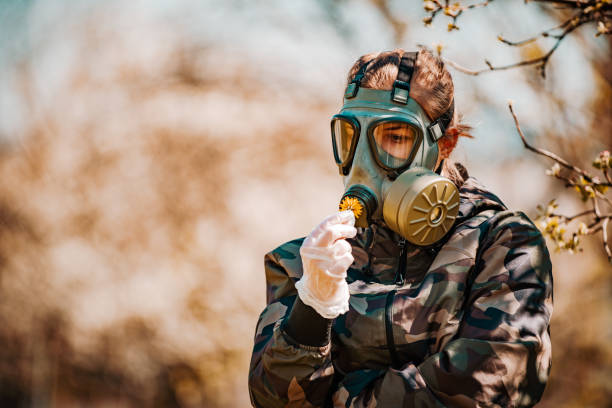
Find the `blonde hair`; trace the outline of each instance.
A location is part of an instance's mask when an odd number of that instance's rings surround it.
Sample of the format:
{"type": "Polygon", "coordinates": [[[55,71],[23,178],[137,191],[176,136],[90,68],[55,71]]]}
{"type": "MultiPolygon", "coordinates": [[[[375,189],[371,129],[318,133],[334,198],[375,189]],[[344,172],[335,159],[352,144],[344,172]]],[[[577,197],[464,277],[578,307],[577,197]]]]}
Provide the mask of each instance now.
{"type": "MultiPolygon", "coordinates": [[[[454,87],[451,75],[442,59],[427,50],[423,49],[418,52],[415,64],[415,69],[410,82],[410,97],[416,101],[423,109],[432,121],[437,119],[452,105],[454,97],[454,87]]],[[[406,51],[402,49],[397,49],[390,51],[363,55],[356,61],[349,71],[347,82],[349,84],[364,64],[369,63],[365,72],[360,86],[367,88],[386,90],[391,90],[397,77],[399,64],[402,56],[406,51]]],[[[455,108],[453,117],[443,136],[439,141],[440,150],[443,157],[448,157],[454,148],[460,136],[472,138],[470,132],[472,127],[462,122],[462,117],[455,108]]],[[[462,184],[468,173],[463,166],[446,159],[444,163],[443,173],[457,184],[462,184]]]]}

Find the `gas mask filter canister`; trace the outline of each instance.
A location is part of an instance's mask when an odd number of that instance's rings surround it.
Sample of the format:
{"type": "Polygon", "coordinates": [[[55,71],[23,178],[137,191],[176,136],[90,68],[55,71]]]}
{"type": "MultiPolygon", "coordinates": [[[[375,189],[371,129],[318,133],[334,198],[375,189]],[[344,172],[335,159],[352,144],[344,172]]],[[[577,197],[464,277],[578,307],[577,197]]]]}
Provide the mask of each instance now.
{"type": "Polygon", "coordinates": [[[352,210],[355,215],[357,227],[368,227],[374,220],[382,218],[389,227],[411,243],[420,246],[428,246],[440,240],[451,228],[457,215],[459,207],[459,194],[454,183],[432,171],[436,164],[438,155],[437,141],[441,138],[453,115],[454,104],[433,123],[417,102],[409,97],[409,85],[416,59],[416,53],[406,53],[401,60],[397,79],[391,91],[369,89],[359,87],[368,64],[364,64],[346,90],[343,108],[339,114],[333,117],[331,125],[334,156],[341,174],[345,177],[346,189],[339,206],[340,210],[352,210]]]}
{"type": "Polygon", "coordinates": [[[392,183],[383,203],[383,214],[386,224],[393,230],[413,244],[423,246],[430,245],[440,240],[449,230],[453,224],[458,212],[459,204],[459,197],[456,186],[449,180],[427,169],[420,167],[415,167],[404,172],[392,183]]]}

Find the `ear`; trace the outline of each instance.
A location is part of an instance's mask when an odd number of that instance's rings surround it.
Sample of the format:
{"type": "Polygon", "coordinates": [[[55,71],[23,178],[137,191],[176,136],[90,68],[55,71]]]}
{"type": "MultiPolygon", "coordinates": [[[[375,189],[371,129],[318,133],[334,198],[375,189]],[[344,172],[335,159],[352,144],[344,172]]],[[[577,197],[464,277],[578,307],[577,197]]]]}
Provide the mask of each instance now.
{"type": "Polygon", "coordinates": [[[451,153],[454,149],[457,143],[460,131],[455,127],[449,127],[446,131],[444,136],[438,140],[438,144],[439,152],[440,159],[445,159],[449,157],[451,153]]]}

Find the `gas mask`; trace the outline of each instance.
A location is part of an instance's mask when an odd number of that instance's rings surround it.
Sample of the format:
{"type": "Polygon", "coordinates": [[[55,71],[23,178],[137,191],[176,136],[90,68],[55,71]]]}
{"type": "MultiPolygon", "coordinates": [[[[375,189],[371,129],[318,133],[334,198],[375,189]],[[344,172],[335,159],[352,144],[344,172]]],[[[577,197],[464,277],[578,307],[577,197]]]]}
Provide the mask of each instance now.
{"type": "Polygon", "coordinates": [[[335,160],[344,179],[345,191],[340,203],[340,210],[350,209],[354,212],[357,227],[367,227],[373,222],[381,220],[410,243],[420,246],[432,245],[441,239],[453,225],[459,209],[459,196],[455,183],[433,171],[438,157],[438,141],[443,135],[453,116],[454,104],[435,121],[431,121],[420,105],[409,97],[411,76],[414,70],[417,53],[405,53],[401,60],[397,79],[391,91],[360,88],[360,83],[368,64],[364,64],[353,80],[346,88],[343,106],[339,114],[333,116],[331,123],[332,141],[335,160]]]}

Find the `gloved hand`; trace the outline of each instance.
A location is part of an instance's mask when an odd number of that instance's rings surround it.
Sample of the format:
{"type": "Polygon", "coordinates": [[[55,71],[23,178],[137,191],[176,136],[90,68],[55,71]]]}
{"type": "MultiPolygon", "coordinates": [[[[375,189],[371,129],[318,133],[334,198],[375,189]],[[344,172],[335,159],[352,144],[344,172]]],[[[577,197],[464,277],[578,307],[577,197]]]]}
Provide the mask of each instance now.
{"type": "Polygon", "coordinates": [[[324,219],[310,234],[304,241],[300,249],[300,253],[303,266],[303,276],[295,285],[299,296],[303,303],[310,306],[325,318],[331,319],[348,311],[349,289],[345,279],[347,269],[353,263],[352,248],[346,239],[356,236],[355,219],[353,212],[349,210],[333,214],[324,219]]]}

